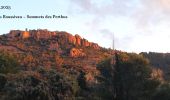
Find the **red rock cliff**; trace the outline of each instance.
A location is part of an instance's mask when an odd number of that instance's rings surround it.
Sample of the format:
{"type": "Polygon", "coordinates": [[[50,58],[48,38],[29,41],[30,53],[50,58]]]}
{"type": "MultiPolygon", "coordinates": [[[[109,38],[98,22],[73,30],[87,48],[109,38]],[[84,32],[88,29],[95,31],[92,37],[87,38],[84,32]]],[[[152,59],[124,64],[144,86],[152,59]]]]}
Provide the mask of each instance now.
{"type": "Polygon", "coordinates": [[[87,41],[89,40],[84,39],[80,36],[77,33],[74,37],[73,35],[66,32],[53,32],[49,31],[46,29],[40,29],[36,30],[32,30],[26,31],[28,30],[24,31],[16,30],[11,30],[9,34],[7,35],[10,39],[15,38],[25,39],[29,38],[33,38],[37,40],[44,39],[56,38],[55,37],[61,42],[62,46],[63,45],[67,43],[70,43],[77,46],[87,47],[91,47],[95,49],[100,49],[100,46],[99,48],[98,44],[87,41]]]}

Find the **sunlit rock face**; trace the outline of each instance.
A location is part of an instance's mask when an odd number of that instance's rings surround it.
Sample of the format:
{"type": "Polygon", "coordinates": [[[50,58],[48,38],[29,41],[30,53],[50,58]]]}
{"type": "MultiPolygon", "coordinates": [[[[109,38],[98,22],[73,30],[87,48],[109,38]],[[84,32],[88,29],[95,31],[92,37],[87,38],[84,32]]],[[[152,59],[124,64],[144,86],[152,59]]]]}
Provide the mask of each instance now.
{"type": "Polygon", "coordinates": [[[82,49],[72,48],[70,51],[70,57],[83,57],[87,55],[83,52],[83,50],[82,49]]]}
{"type": "MultiPolygon", "coordinates": [[[[50,31],[46,30],[48,29],[39,29],[37,30],[28,30],[30,31],[26,30],[25,31],[17,30],[11,30],[7,36],[9,39],[19,38],[17,39],[23,39],[32,38],[38,41],[42,39],[49,39],[54,38],[58,39],[58,40],[62,46],[63,45],[64,45],[68,43],[72,44],[76,46],[87,47],[91,47],[95,49],[100,49],[100,46],[98,44],[90,42],[87,40],[83,38],[77,34],[74,36],[71,34],[66,32],[50,31]]],[[[50,47],[53,48],[55,47],[50,47]]]]}

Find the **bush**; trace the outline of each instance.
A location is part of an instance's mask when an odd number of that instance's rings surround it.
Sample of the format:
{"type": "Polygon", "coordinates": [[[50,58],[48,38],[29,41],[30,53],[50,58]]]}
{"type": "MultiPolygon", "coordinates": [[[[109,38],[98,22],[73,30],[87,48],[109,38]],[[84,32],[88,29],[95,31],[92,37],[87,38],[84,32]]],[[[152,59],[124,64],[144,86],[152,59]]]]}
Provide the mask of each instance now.
{"type": "Polygon", "coordinates": [[[4,76],[6,75],[0,74],[0,92],[2,88],[3,89],[7,81],[6,77],[4,76]]]}
{"type": "Polygon", "coordinates": [[[19,64],[13,55],[10,54],[6,52],[1,51],[0,54],[0,73],[6,74],[9,73],[16,73],[18,70],[19,64]]]}
{"type": "MultiPolygon", "coordinates": [[[[75,98],[74,91],[74,83],[70,83],[72,82],[66,77],[60,73],[59,73],[54,70],[47,71],[43,70],[38,71],[40,72],[35,72],[31,71],[23,72],[15,74],[8,74],[8,80],[2,92],[3,94],[0,98],[0,100],[72,100],[75,98]]],[[[4,86],[4,85],[5,84],[1,85],[4,86]]]]}
{"type": "MultiPolygon", "coordinates": [[[[156,89],[159,86],[160,82],[159,80],[155,78],[153,80],[152,75],[152,70],[150,65],[149,67],[149,61],[143,57],[143,56],[132,53],[133,54],[125,53],[120,53],[115,55],[115,59],[111,59],[107,59],[99,64],[98,69],[100,70],[101,74],[102,77],[103,75],[103,83],[101,78],[101,87],[103,87],[105,89],[101,92],[105,93],[110,94],[110,98],[110,99],[123,100],[150,100],[151,96],[152,98],[153,93],[156,89]],[[112,60],[116,60],[114,64],[110,63],[113,61],[112,60]]],[[[106,98],[104,95],[103,97],[106,99],[106,98]]],[[[109,95],[107,96],[108,98],[109,96],[109,95]]]]}
{"type": "Polygon", "coordinates": [[[170,84],[164,84],[159,88],[158,89],[155,93],[152,98],[152,100],[170,100],[170,84]]]}

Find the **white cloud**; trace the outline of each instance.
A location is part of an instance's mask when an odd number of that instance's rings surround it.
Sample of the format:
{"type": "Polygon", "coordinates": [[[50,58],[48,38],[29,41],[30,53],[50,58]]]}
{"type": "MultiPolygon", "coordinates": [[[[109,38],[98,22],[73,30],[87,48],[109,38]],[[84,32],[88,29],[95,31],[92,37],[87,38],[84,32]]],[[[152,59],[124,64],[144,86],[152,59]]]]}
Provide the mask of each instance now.
{"type": "MultiPolygon", "coordinates": [[[[108,39],[108,42],[111,42],[112,37],[112,33],[116,33],[117,48],[118,48],[130,51],[154,51],[162,51],[162,49],[166,51],[166,46],[168,45],[166,44],[170,42],[169,36],[170,30],[169,31],[170,23],[170,0],[107,0],[109,1],[103,0],[82,0],[84,1],[76,0],[71,0],[74,5],[73,9],[74,8],[76,8],[79,12],[80,16],[84,16],[89,15],[93,16],[91,20],[85,19],[87,23],[84,23],[87,28],[88,26],[91,31],[98,32],[92,34],[101,34],[104,38],[108,39]],[[116,20],[119,20],[122,19],[122,22],[120,21],[122,25],[116,23],[116,20]],[[107,24],[109,20],[111,24],[107,24]],[[116,29],[114,27],[120,27],[116,29]],[[167,45],[165,46],[161,45],[163,44],[167,45]],[[160,47],[159,47],[155,45],[160,45],[160,47]],[[108,19],[110,18],[115,18],[113,19],[108,19]]],[[[73,11],[72,14],[77,14],[77,11],[73,11]]],[[[170,50],[167,47],[167,51],[170,50]]]]}

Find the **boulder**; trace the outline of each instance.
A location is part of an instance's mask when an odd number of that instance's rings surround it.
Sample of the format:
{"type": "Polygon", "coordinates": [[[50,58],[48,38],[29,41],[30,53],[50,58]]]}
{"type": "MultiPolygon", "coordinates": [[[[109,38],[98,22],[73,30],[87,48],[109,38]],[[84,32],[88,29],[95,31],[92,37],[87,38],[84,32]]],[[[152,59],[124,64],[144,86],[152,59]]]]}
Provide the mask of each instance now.
{"type": "Polygon", "coordinates": [[[87,55],[83,52],[83,50],[82,49],[72,48],[70,51],[70,57],[83,57],[87,55]]]}

